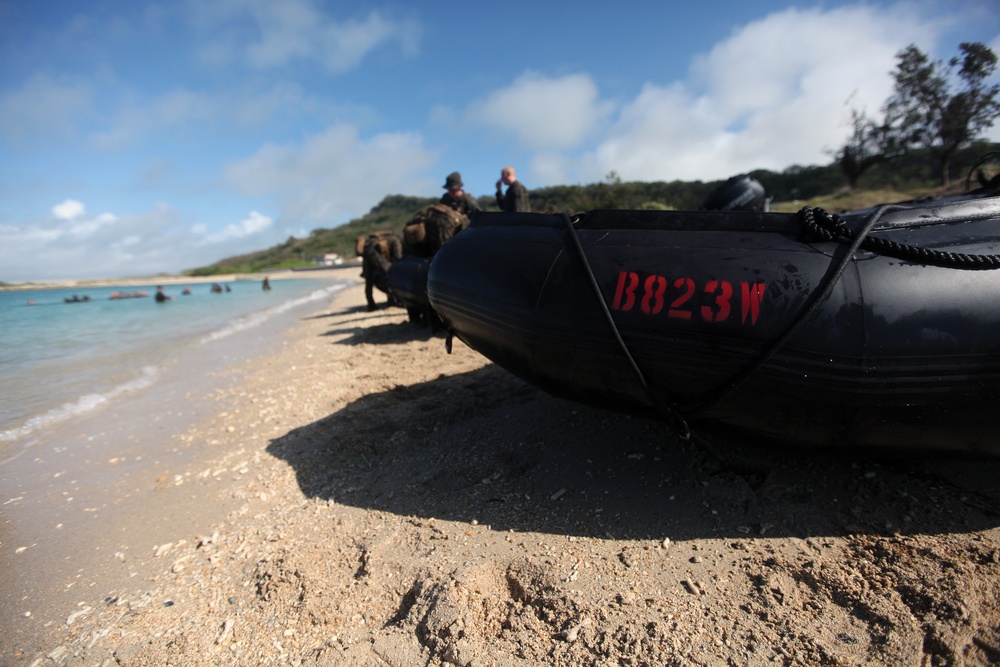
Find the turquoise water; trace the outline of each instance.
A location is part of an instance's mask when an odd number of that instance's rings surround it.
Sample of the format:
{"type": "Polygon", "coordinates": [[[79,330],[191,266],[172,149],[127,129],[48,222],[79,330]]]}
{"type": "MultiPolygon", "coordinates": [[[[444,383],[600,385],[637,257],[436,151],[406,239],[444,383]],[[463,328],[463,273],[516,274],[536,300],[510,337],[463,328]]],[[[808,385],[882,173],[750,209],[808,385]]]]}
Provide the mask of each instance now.
{"type": "Polygon", "coordinates": [[[164,292],[174,298],[161,304],[154,300],[156,285],[11,291],[0,293],[0,330],[3,336],[0,360],[0,461],[5,448],[46,428],[93,410],[124,394],[155,385],[161,372],[187,350],[213,344],[235,335],[253,335],[254,330],[291,309],[324,299],[345,286],[347,281],[326,278],[270,280],[271,291],[264,291],[259,280],[222,283],[231,290],[212,294],[209,284],[189,284],[190,295],[182,295],[183,284],[164,286],[164,292]],[[115,292],[146,291],[147,297],[120,299],[109,298],[115,292]],[[90,300],[66,303],[75,296],[90,300]]]}

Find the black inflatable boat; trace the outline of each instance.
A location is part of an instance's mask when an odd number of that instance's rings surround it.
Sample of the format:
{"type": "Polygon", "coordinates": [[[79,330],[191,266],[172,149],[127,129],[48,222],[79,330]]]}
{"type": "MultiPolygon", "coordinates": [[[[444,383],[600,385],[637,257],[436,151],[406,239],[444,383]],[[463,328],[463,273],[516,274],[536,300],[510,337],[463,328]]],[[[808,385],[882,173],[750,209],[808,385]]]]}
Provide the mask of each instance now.
{"type": "Polygon", "coordinates": [[[1000,197],[968,196],[833,215],[816,208],[790,213],[722,211],[594,211],[575,217],[538,214],[480,214],[436,255],[428,271],[428,300],[452,334],[499,365],[552,394],[599,407],[663,418],[684,436],[701,423],[726,426],[767,439],[800,445],[953,449],[1000,453],[1000,197]]]}
{"type": "Polygon", "coordinates": [[[392,264],[387,273],[387,282],[388,290],[393,300],[407,309],[408,315],[411,322],[425,326],[429,326],[435,331],[439,328],[440,323],[429,303],[427,291],[427,278],[431,259],[407,255],[392,264]]]}

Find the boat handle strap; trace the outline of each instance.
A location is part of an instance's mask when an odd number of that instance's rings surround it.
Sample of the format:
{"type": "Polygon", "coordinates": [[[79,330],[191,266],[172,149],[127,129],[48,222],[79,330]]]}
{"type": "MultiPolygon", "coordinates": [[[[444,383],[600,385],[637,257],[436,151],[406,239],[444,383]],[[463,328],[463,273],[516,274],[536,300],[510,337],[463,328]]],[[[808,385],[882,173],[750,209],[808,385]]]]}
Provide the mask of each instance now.
{"type": "Polygon", "coordinates": [[[684,440],[689,440],[691,436],[691,430],[686,420],[677,407],[664,401],[652,390],[622,337],[601,290],[581,244],[575,228],[569,216],[563,211],[562,216],[575,249],[582,262],[591,285],[594,290],[603,313],[620,348],[623,352],[643,389],[655,408],[661,411],[668,418],[669,422],[679,437],[684,440]]]}

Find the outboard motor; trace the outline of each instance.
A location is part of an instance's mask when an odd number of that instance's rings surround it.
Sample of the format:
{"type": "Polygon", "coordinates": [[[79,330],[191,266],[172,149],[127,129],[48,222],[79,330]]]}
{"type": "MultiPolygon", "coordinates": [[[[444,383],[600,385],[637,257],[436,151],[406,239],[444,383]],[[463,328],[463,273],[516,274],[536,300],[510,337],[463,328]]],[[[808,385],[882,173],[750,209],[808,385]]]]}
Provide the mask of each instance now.
{"type": "Polygon", "coordinates": [[[765,211],[769,200],[763,186],[760,182],[746,174],[741,174],[731,178],[711,192],[705,199],[702,205],[703,210],[738,211],[747,211],[758,212],[765,211]]]}

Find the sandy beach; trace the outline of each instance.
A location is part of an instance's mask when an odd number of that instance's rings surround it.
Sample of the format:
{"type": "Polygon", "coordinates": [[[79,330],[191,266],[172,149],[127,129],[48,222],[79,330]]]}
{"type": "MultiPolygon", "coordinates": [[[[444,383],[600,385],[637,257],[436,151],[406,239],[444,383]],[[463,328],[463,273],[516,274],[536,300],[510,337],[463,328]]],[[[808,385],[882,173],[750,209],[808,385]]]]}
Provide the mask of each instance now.
{"type": "Polygon", "coordinates": [[[40,449],[17,463],[28,477],[33,465],[47,473],[29,482],[45,502],[0,497],[0,665],[160,666],[245,665],[385,666],[660,665],[997,665],[1000,656],[1000,460],[953,457],[775,450],[703,435],[682,443],[662,424],[588,408],[548,396],[499,369],[458,341],[448,355],[443,337],[410,324],[401,308],[366,311],[363,286],[357,283],[274,340],[269,356],[231,362],[205,397],[178,386],[153,419],[79,425],[57,475],[40,449]]]}

